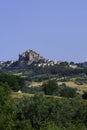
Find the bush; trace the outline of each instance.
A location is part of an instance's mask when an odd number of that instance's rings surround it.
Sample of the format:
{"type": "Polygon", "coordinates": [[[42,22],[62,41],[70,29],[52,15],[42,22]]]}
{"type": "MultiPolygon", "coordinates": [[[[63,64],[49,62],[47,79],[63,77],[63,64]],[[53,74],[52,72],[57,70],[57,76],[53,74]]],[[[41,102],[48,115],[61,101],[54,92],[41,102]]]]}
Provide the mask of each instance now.
{"type": "Polygon", "coordinates": [[[67,97],[72,97],[70,98],[76,97],[76,89],[72,88],[69,87],[64,84],[62,84],[60,90],[59,94],[60,92],[60,96],[67,97]]]}
{"type": "Polygon", "coordinates": [[[20,122],[20,123],[24,124],[24,121],[26,121],[26,126],[29,120],[30,124],[29,125],[35,129],[33,130],[86,130],[85,125],[87,125],[87,103],[80,103],[82,102],[75,99],[68,99],[68,100],[65,98],[47,98],[43,96],[45,95],[36,95],[33,97],[28,97],[21,99],[19,103],[18,102],[17,111],[17,118],[20,122]]]}
{"type": "Polygon", "coordinates": [[[6,83],[7,81],[7,83],[12,90],[17,91],[20,89],[21,89],[21,86],[22,88],[25,84],[25,83],[24,79],[18,76],[6,74],[0,74],[0,83],[6,83]]]}
{"type": "Polygon", "coordinates": [[[50,80],[46,83],[43,83],[42,88],[43,86],[43,91],[46,93],[44,94],[53,95],[54,92],[58,90],[58,85],[56,81],[57,80],[50,80]]]}
{"type": "Polygon", "coordinates": [[[82,98],[87,100],[87,92],[83,92],[85,93],[82,95],[82,98]]]}

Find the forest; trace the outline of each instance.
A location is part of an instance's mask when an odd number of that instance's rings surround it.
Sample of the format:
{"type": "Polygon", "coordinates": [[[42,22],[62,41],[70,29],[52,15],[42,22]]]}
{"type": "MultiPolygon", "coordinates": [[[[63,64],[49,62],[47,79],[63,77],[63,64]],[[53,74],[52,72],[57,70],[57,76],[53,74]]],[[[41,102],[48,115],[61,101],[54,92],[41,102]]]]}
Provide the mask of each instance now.
{"type": "MultiPolygon", "coordinates": [[[[87,128],[87,101],[76,97],[72,98],[73,97],[69,98],[67,95],[66,97],[66,92],[68,93],[68,89],[67,91],[63,92],[61,90],[61,93],[65,94],[65,96],[63,96],[58,98],[52,97],[54,96],[48,97],[47,97],[42,93],[35,94],[35,95],[31,97],[29,96],[23,96],[22,98],[18,99],[12,97],[12,91],[16,90],[11,87],[11,85],[14,85],[14,88],[21,85],[22,82],[24,85],[24,81],[20,78],[16,76],[6,75],[0,75],[0,79],[3,79],[2,82],[0,80],[0,129],[5,130],[79,130],[86,130],[87,128]],[[13,81],[17,82],[16,83],[15,86],[13,81]],[[4,76],[6,77],[4,80],[4,76]],[[10,82],[12,83],[14,84],[10,84],[10,82]],[[5,81],[6,78],[6,83],[5,81]]],[[[49,81],[45,84],[43,84],[45,93],[52,95],[53,90],[57,91],[57,87],[58,87],[55,81],[54,80],[50,80],[52,81],[49,81]],[[50,89],[46,88],[48,87],[48,84],[50,89]],[[54,87],[51,86],[55,85],[54,86],[54,87]]],[[[73,96],[73,92],[71,90],[71,92],[73,96]]]]}
{"type": "MultiPolygon", "coordinates": [[[[87,128],[87,91],[82,94],[78,93],[76,88],[71,87],[67,86],[64,82],[60,85],[58,84],[56,79],[49,79],[42,83],[43,84],[39,87],[29,87],[28,89],[26,82],[29,80],[25,80],[28,78],[24,78],[20,76],[10,74],[2,73],[4,74],[0,74],[0,129],[3,130],[79,130],[86,130],[87,128]],[[27,86],[27,90],[25,91],[30,94],[34,94],[33,96],[27,95],[26,94],[20,98],[16,98],[12,95],[12,91],[18,94],[18,91],[26,88],[27,86]]],[[[75,79],[75,82],[80,85],[87,82],[86,81],[87,77],[83,74],[79,79],[79,77],[75,79]]],[[[69,77],[65,78],[65,76],[64,78],[59,78],[61,79],[57,81],[66,81],[69,80],[69,77]]],[[[66,72],[63,72],[64,76],[65,74],[64,73],[66,72]]]]}

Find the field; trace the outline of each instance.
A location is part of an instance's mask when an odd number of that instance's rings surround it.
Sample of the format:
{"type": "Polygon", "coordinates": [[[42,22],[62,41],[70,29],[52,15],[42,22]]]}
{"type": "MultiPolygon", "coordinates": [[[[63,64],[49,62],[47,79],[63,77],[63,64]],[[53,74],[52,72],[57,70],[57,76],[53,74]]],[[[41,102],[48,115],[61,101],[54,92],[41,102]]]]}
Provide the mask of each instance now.
{"type": "Polygon", "coordinates": [[[30,97],[35,95],[33,94],[21,93],[16,92],[12,92],[12,97],[15,99],[19,99],[25,96],[30,97]]]}
{"type": "MultiPolygon", "coordinates": [[[[74,77],[75,78],[70,78],[68,82],[68,80],[66,81],[61,81],[61,80],[57,78],[56,80],[57,80],[58,85],[65,84],[67,85],[65,86],[68,86],[72,88],[76,88],[78,93],[83,94],[84,91],[87,91],[87,83],[85,82],[81,83],[83,84],[78,84],[75,82],[76,78],[74,77]]],[[[47,81],[43,81],[41,82],[31,82],[28,87],[39,87],[45,82],[47,81]]]]}
{"type": "MultiPolygon", "coordinates": [[[[87,84],[84,83],[83,85],[78,85],[72,81],[66,81],[68,82],[63,82],[63,83],[64,83],[68,86],[72,88],[76,88],[79,93],[84,93],[82,92],[87,91],[87,84]]],[[[58,83],[59,85],[62,84],[62,82],[59,82],[58,83]]]]}

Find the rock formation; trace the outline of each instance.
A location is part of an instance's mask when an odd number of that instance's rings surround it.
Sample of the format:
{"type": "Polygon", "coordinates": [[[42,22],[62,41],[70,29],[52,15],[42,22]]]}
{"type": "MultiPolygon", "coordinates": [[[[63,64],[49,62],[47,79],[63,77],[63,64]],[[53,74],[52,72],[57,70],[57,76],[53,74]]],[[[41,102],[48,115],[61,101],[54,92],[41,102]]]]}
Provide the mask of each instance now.
{"type": "Polygon", "coordinates": [[[35,63],[39,63],[37,62],[41,61],[45,62],[46,60],[46,59],[39,55],[39,54],[32,50],[28,50],[19,55],[19,60],[18,61],[21,66],[21,64],[24,65],[29,65],[33,63],[34,62],[35,63]]]}
{"type": "Polygon", "coordinates": [[[7,67],[5,68],[10,67],[20,67],[18,68],[28,66],[32,64],[34,64],[36,66],[41,67],[42,66],[43,67],[52,65],[50,66],[53,66],[55,64],[59,64],[59,63],[57,60],[56,62],[52,60],[45,59],[44,57],[32,50],[28,50],[26,51],[21,54],[19,54],[19,59],[16,61],[12,61],[0,62],[0,69],[4,68],[7,67]]]}

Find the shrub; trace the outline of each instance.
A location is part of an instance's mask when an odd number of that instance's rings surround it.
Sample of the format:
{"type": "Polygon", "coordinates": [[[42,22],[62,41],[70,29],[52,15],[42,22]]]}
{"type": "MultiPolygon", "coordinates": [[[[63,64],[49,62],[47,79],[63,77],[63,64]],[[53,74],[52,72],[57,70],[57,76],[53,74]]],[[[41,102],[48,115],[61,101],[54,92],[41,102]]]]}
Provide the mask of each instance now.
{"type": "Polygon", "coordinates": [[[87,92],[83,92],[85,93],[82,95],[82,98],[87,100],[87,92]]]}
{"type": "Polygon", "coordinates": [[[58,90],[58,85],[56,81],[57,80],[49,80],[48,82],[43,84],[42,87],[43,87],[43,91],[46,93],[44,94],[53,95],[54,92],[58,90]]]}
{"type": "Polygon", "coordinates": [[[76,97],[76,89],[72,88],[69,87],[64,84],[62,84],[60,90],[60,96],[67,97],[72,97],[70,98],[76,97]]]}

